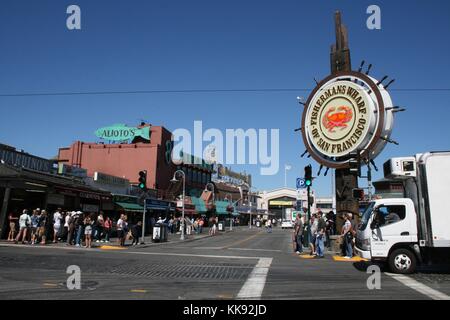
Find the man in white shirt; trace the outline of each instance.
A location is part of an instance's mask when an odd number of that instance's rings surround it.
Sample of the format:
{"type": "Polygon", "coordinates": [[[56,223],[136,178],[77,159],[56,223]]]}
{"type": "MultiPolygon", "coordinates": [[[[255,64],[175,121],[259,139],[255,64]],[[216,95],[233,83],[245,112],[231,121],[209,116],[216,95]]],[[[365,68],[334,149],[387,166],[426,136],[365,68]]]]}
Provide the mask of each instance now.
{"type": "Polygon", "coordinates": [[[27,239],[27,232],[29,227],[31,223],[31,219],[29,215],[28,214],[28,210],[24,209],[22,214],[19,218],[19,232],[15,240],[16,245],[22,238],[22,244],[24,244],[27,239]]]}

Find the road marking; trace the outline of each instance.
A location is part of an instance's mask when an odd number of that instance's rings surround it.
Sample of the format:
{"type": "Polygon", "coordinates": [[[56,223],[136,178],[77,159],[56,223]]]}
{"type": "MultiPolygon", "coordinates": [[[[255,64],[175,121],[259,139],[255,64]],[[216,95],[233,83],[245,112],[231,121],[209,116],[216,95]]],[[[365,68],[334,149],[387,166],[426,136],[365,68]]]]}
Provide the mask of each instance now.
{"type": "Polygon", "coordinates": [[[261,299],[267,276],[270,266],[272,262],[273,258],[260,258],[257,264],[254,268],[241,289],[237,296],[237,299],[246,299],[257,300],[261,299]]]}
{"type": "Polygon", "coordinates": [[[219,294],[221,295],[217,295],[216,298],[219,299],[233,299],[233,295],[229,294],[219,294]]]}
{"type": "Polygon", "coordinates": [[[43,286],[48,287],[57,287],[58,285],[59,284],[49,283],[43,283],[43,286]]]}
{"type": "Polygon", "coordinates": [[[311,255],[298,255],[299,258],[306,259],[313,259],[317,256],[311,255]]]}
{"type": "Polygon", "coordinates": [[[147,293],[147,290],[141,289],[133,289],[131,290],[130,291],[130,292],[135,293],[147,293]]]}
{"type": "Polygon", "coordinates": [[[429,287],[407,276],[399,274],[385,273],[387,275],[391,277],[400,282],[406,286],[416,291],[425,295],[434,300],[450,300],[450,296],[447,295],[439,291],[429,287]]]}
{"type": "Polygon", "coordinates": [[[261,234],[262,231],[258,231],[257,233],[246,238],[242,240],[240,240],[231,244],[227,246],[222,247],[224,248],[228,248],[232,247],[236,245],[239,245],[252,239],[261,234]]]}
{"type": "Polygon", "coordinates": [[[192,249],[199,250],[220,250],[225,248],[223,247],[195,247],[192,249]]]}
{"type": "Polygon", "coordinates": [[[358,262],[367,261],[369,260],[360,257],[356,257],[356,256],[349,259],[346,258],[341,256],[333,256],[333,260],[335,261],[344,262],[358,262]]]}
{"type": "MultiPolygon", "coordinates": [[[[154,252],[140,252],[124,250],[119,250],[114,253],[121,254],[130,254],[145,255],[168,256],[174,256],[197,257],[211,258],[232,259],[260,259],[265,257],[261,257],[255,256],[254,257],[248,256],[239,256],[217,255],[205,255],[182,253],[172,253],[160,252],[162,253],[154,252]]],[[[39,247],[39,248],[63,250],[82,251],[86,252],[86,248],[68,247],[39,247]]],[[[111,253],[110,251],[106,250],[93,249],[88,251],[90,253],[111,253]]],[[[25,246],[17,246],[17,248],[30,249],[34,249],[38,250],[37,247],[25,246]]],[[[0,244],[0,247],[11,247],[10,245],[0,244]]]]}
{"type": "Polygon", "coordinates": [[[227,249],[232,250],[249,251],[254,251],[271,252],[281,252],[281,250],[273,249],[261,249],[245,248],[229,248],[227,249]]]}
{"type": "Polygon", "coordinates": [[[126,250],[126,248],[117,246],[112,246],[105,245],[98,247],[102,250],[126,250]]]}

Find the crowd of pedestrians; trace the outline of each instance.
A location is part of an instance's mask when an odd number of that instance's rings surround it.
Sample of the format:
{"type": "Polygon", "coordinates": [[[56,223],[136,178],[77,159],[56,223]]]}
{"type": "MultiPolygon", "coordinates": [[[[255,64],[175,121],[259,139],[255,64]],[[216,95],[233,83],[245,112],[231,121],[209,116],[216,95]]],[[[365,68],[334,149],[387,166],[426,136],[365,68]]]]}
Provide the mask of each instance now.
{"type": "MultiPolygon", "coordinates": [[[[61,242],[79,247],[83,246],[87,248],[92,248],[92,243],[109,243],[113,227],[113,222],[110,217],[106,216],[102,213],[84,213],[80,211],[63,211],[60,207],[51,215],[44,209],[37,208],[31,211],[31,215],[28,210],[24,209],[18,218],[14,213],[9,214],[9,226],[10,228],[7,241],[11,242],[34,245],[39,244],[44,245],[50,242],[55,243],[61,242]]],[[[140,237],[139,228],[134,226],[134,235],[128,233],[128,219],[126,215],[122,214],[117,222],[116,227],[119,245],[125,245],[126,238],[133,238],[133,243],[140,237]]],[[[136,226],[142,225],[142,222],[138,222],[136,226]]]]}
{"type": "MultiPolygon", "coordinates": [[[[324,258],[325,247],[331,248],[331,240],[330,236],[337,234],[335,216],[332,211],[325,215],[320,210],[316,213],[312,214],[308,222],[306,213],[298,214],[295,221],[292,239],[293,243],[293,250],[298,254],[302,254],[305,244],[309,249],[309,254],[318,258],[324,258]]],[[[348,213],[343,216],[344,222],[342,229],[340,232],[340,238],[342,254],[347,260],[353,257],[354,237],[355,237],[356,227],[351,213],[348,213]]]]}

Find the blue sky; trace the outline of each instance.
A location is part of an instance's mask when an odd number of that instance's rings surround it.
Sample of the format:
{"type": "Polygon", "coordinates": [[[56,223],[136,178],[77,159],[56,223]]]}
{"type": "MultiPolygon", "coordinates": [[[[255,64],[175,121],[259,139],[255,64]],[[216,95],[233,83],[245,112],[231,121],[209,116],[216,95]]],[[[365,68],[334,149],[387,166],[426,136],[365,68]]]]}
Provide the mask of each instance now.
{"type": "MultiPolygon", "coordinates": [[[[192,129],[194,120],[202,120],[204,128],[280,128],[280,172],[274,176],[259,176],[258,166],[232,166],[237,170],[245,170],[253,174],[253,184],[259,189],[270,189],[284,185],[284,163],[292,165],[287,185],[295,187],[295,177],[303,175],[303,166],[312,162],[315,173],[319,167],[310,159],[301,159],[300,155],[305,150],[299,134],[293,131],[300,126],[301,109],[296,100],[297,96],[308,97],[309,91],[281,92],[177,93],[8,97],[4,95],[22,93],[210,89],[300,88],[314,88],[313,78],[321,79],[329,74],[329,48],[334,39],[333,12],[340,9],[348,29],[354,70],[364,60],[373,64],[372,75],[380,78],[387,74],[397,80],[391,87],[394,104],[407,107],[408,111],[397,115],[392,138],[400,142],[400,146],[388,145],[376,160],[379,168],[386,159],[395,156],[406,156],[425,151],[450,149],[450,84],[448,79],[450,68],[450,1],[335,1],[327,0],[305,1],[210,1],[168,1],[41,0],[37,1],[1,0],[0,5],[0,141],[40,156],[51,157],[57,154],[58,147],[67,146],[76,140],[95,141],[94,131],[100,127],[116,123],[136,124],[142,118],[155,125],[163,125],[170,130],[181,128],[192,129]],[[66,27],[66,8],[71,4],[79,5],[82,12],[82,31],[69,31],[66,27]],[[366,8],[374,3],[381,7],[382,29],[373,31],[366,28],[366,8]],[[402,91],[398,89],[438,89],[449,90],[433,91],[420,90],[402,91]]],[[[330,178],[320,177],[313,183],[320,195],[329,195],[331,190],[330,178]]]]}

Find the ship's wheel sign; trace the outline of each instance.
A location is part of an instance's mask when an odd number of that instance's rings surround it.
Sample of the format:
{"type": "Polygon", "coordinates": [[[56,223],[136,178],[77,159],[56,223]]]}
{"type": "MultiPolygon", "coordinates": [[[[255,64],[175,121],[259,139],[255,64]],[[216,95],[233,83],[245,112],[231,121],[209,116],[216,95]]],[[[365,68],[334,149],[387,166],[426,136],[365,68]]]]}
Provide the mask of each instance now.
{"type": "Polygon", "coordinates": [[[365,158],[370,151],[370,158],[374,159],[384,147],[393,127],[392,101],[388,93],[378,81],[364,74],[356,72],[342,72],[328,77],[319,83],[308,98],[302,118],[302,133],[304,142],[310,155],[322,165],[333,168],[343,168],[348,167],[347,155],[358,150],[365,158]]]}

